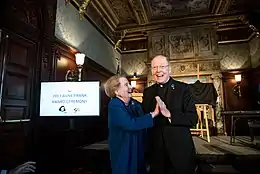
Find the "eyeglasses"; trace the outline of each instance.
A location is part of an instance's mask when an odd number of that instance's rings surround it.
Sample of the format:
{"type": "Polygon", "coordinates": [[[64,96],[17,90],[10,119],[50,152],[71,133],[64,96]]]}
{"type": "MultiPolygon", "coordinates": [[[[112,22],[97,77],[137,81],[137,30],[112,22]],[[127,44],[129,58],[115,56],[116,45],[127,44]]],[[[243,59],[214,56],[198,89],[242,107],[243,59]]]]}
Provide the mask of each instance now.
{"type": "Polygon", "coordinates": [[[154,71],[160,68],[161,69],[167,69],[165,68],[169,67],[169,65],[162,65],[158,66],[154,66],[153,65],[152,70],[154,70],[154,71]]]}

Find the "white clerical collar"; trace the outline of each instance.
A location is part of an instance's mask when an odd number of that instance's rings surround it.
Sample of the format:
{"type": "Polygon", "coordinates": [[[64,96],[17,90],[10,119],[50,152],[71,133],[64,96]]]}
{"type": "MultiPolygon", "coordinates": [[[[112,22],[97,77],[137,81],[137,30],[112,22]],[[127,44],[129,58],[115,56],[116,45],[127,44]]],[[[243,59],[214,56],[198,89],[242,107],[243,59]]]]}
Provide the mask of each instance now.
{"type": "Polygon", "coordinates": [[[170,79],[170,78],[169,76],[166,82],[162,84],[158,83],[158,84],[160,87],[164,87],[164,85],[168,83],[170,79]]]}

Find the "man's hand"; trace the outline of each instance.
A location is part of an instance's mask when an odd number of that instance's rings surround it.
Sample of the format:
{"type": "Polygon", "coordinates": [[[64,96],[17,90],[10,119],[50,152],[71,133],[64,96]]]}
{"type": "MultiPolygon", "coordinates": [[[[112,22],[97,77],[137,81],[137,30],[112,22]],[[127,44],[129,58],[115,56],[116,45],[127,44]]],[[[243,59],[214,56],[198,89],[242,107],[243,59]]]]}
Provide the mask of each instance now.
{"type": "Polygon", "coordinates": [[[31,172],[35,172],[36,167],[35,166],[36,163],[31,161],[30,161],[28,162],[27,162],[18,166],[10,171],[9,170],[9,174],[23,174],[31,172]]]}
{"type": "Polygon", "coordinates": [[[171,113],[170,112],[166,107],[165,103],[161,100],[159,96],[157,96],[155,97],[157,102],[159,106],[160,111],[162,114],[163,115],[169,119],[171,118],[171,113]]]}

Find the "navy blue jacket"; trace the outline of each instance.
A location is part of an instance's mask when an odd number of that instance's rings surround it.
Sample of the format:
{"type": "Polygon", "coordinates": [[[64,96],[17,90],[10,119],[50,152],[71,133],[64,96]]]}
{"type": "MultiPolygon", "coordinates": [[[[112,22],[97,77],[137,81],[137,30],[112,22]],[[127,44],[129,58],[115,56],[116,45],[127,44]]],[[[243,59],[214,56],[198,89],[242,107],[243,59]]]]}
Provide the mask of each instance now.
{"type": "Polygon", "coordinates": [[[153,120],[151,114],[144,114],[142,110],[141,106],[139,102],[133,99],[131,99],[128,105],[127,105],[118,98],[112,98],[109,103],[108,108],[108,112],[109,142],[110,158],[111,160],[112,174],[145,174],[146,172],[145,168],[144,155],[145,138],[146,128],[153,126],[153,120]]]}

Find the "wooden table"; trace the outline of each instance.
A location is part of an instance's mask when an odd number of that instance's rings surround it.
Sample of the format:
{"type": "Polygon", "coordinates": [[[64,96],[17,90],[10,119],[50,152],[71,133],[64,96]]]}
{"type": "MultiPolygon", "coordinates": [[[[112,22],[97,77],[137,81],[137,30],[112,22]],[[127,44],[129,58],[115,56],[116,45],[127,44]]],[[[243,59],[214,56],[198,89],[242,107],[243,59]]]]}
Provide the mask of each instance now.
{"type": "Polygon", "coordinates": [[[236,125],[236,121],[240,119],[259,118],[260,118],[260,111],[223,111],[222,110],[221,115],[226,116],[230,116],[231,118],[231,125],[230,140],[230,144],[234,143],[235,141],[235,133],[236,125]]]}

